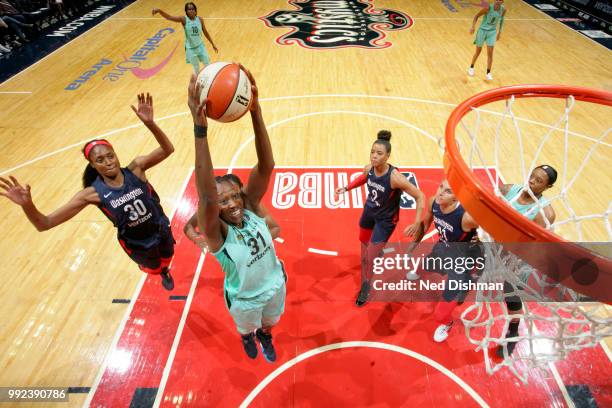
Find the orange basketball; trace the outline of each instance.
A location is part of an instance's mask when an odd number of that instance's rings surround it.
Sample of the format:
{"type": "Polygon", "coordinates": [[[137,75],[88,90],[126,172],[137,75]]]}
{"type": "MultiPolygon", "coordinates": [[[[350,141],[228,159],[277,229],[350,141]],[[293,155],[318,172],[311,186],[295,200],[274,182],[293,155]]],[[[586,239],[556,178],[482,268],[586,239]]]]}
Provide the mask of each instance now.
{"type": "Polygon", "coordinates": [[[208,99],[206,110],[207,116],[212,119],[222,122],[231,122],[236,120],[243,116],[249,109],[252,98],[251,88],[251,84],[245,72],[241,70],[237,64],[224,62],[216,62],[207,66],[199,73],[197,81],[200,85],[200,102],[205,98],[208,99]]]}

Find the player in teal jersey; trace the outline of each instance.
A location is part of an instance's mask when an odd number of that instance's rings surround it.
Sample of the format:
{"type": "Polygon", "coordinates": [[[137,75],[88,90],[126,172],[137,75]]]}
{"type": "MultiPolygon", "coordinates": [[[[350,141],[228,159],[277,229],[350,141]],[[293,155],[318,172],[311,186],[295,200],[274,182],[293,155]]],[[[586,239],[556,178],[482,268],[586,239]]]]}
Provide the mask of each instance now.
{"type": "Polygon", "coordinates": [[[533,195],[522,185],[518,184],[505,184],[499,187],[505,201],[521,214],[545,228],[554,222],[556,215],[554,210],[548,201],[542,195],[544,191],[552,187],[557,178],[557,172],[552,166],[546,165],[541,165],[533,169],[529,177],[528,185],[533,195]]]}
{"type": "Polygon", "coordinates": [[[198,225],[204,234],[208,248],[218,260],[225,274],[224,287],[226,304],[241,336],[244,349],[250,358],[257,358],[256,337],[259,342],[265,358],[271,362],[276,361],[276,353],[272,341],[271,329],[277,324],[284,309],[286,289],[284,269],[275,252],[271,230],[275,227],[267,224],[265,218],[266,214],[261,207],[261,200],[266,192],[275,163],[271,145],[258,100],[258,90],[254,79],[250,72],[242,67],[251,82],[253,97],[250,110],[255,137],[255,145],[258,161],[250,173],[247,185],[241,190],[239,184],[228,175],[214,178],[214,171],[207,139],[207,122],[205,114],[206,100],[200,103],[199,98],[200,89],[194,74],[189,84],[189,106],[194,120],[196,183],[199,199],[197,215],[198,225]]]}
{"type": "Polygon", "coordinates": [[[214,51],[218,53],[218,50],[213,41],[205,26],[202,18],[197,15],[197,8],[194,3],[190,2],[185,4],[185,10],[186,16],[173,16],[168,14],[162,10],[156,8],[151,11],[153,15],[158,13],[170,21],[179,22],[183,25],[185,34],[185,42],[186,62],[192,65],[196,74],[200,71],[199,62],[202,62],[203,66],[207,66],[210,62],[208,54],[206,51],[201,35],[203,33],[213,47],[214,51]]]}
{"type": "Polygon", "coordinates": [[[494,47],[496,40],[499,40],[502,31],[505,15],[507,11],[503,4],[505,0],[495,0],[493,4],[489,4],[482,8],[474,17],[472,26],[470,30],[470,34],[474,33],[476,24],[479,17],[484,16],[480,26],[479,27],[474,42],[476,49],[470,66],[468,69],[468,75],[474,76],[474,66],[482,50],[483,45],[486,41],[487,47],[487,69],[486,80],[493,80],[491,72],[493,57],[494,47]],[[497,25],[499,22],[499,31],[497,31],[497,25]]]}
{"type": "MultiPolygon", "coordinates": [[[[504,184],[500,186],[500,191],[503,195],[503,199],[514,209],[527,218],[541,226],[546,228],[554,222],[556,215],[554,210],[548,201],[543,196],[543,192],[552,187],[557,179],[557,172],[552,166],[546,165],[540,165],[531,171],[528,181],[529,190],[521,184],[504,184]]],[[[521,313],[523,305],[521,299],[518,295],[508,295],[515,290],[510,283],[505,282],[504,287],[506,308],[509,316],[517,315],[521,313]]],[[[520,322],[520,317],[513,317],[509,320],[506,332],[506,338],[516,338],[518,335],[518,330],[520,322]]],[[[508,341],[507,346],[507,354],[511,355],[518,341],[508,341]]],[[[496,352],[498,357],[504,358],[504,353],[503,346],[497,346],[496,352]]]]}

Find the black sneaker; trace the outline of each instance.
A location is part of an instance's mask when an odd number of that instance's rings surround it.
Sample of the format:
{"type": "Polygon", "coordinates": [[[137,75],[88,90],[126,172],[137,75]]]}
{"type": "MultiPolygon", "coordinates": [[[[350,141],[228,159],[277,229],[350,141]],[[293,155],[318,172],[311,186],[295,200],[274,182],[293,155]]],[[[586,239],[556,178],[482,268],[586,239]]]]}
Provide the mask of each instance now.
{"type": "MultiPolygon", "coordinates": [[[[510,341],[506,343],[506,344],[508,356],[510,356],[513,352],[518,342],[514,341],[510,341]]],[[[504,353],[502,344],[497,347],[496,353],[499,358],[504,358],[504,353]]]]}
{"type": "Polygon", "coordinates": [[[254,340],[255,336],[254,332],[249,334],[241,336],[244,349],[249,358],[254,359],[256,358],[258,353],[257,351],[257,347],[255,342],[254,340]]]}
{"type": "MultiPolygon", "coordinates": [[[[518,342],[519,341],[508,341],[506,344],[508,356],[510,356],[514,350],[518,342]]],[[[518,330],[508,330],[506,334],[506,339],[516,337],[519,335],[518,330]]],[[[503,347],[501,344],[497,349],[496,352],[498,357],[503,358],[504,358],[503,347]]]]}
{"type": "Polygon", "coordinates": [[[164,268],[160,274],[162,282],[162,285],[165,289],[169,291],[174,289],[174,281],[172,277],[168,268],[164,268]]]}
{"type": "Polygon", "coordinates": [[[367,303],[369,295],[370,289],[369,281],[363,281],[357,298],[356,301],[356,305],[360,307],[367,303]]]}
{"type": "Polygon", "coordinates": [[[276,354],[274,346],[272,342],[272,335],[267,333],[260,329],[257,329],[255,333],[258,340],[261,346],[262,352],[266,360],[271,363],[276,361],[276,354]]]}

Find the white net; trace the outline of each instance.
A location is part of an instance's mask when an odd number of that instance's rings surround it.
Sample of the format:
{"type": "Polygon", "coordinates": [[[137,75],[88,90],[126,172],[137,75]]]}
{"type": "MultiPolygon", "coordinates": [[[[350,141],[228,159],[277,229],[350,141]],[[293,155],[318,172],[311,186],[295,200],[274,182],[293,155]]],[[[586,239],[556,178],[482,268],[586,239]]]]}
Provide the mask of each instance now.
{"type": "MultiPolygon", "coordinates": [[[[571,94],[564,99],[535,98],[517,99],[510,95],[506,100],[486,105],[486,109],[474,108],[463,117],[455,133],[455,139],[465,162],[472,169],[485,169],[485,183],[502,199],[501,185],[519,185],[537,204],[534,209],[548,229],[568,240],[582,243],[597,242],[605,244],[597,246],[603,252],[609,252],[612,235],[610,220],[612,209],[611,179],[609,169],[612,146],[608,141],[612,126],[612,118],[608,107],[586,102],[578,102],[571,94]],[[544,193],[545,200],[538,200],[529,185],[529,177],[533,170],[543,163],[558,169],[558,178],[554,187],[544,193]],[[557,217],[551,223],[545,209],[550,204],[557,217]]],[[[504,282],[504,290],[477,292],[475,303],[467,308],[461,316],[469,341],[484,353],[487,372],[491,374],[507,366],[522,382],[527,382],[532,369],[546,367],[553,362],[565,358],[572,351],[596,345],[606,337],[612,336],[612,313],[608,305],[591,301],[538,271],[494,241],[485,231],[481,232],[488,263],[480,282],[504,282]],[[510,322],[520,322],[518,332],[509,331],[510,322]]],[[[472,214],[477,221],[479,214],[472,214]]]]}

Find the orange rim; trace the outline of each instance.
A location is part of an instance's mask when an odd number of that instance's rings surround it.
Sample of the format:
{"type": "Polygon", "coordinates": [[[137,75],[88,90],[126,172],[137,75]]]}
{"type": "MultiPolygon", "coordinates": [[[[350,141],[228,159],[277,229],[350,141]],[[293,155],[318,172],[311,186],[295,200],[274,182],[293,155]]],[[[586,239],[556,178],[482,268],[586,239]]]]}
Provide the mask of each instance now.
{"type": "MultiPolygon", "coordinates": [[[[570,95],[574,96],[575,100],[612,106],[612,92],[587,88],[557,85],[521,85],[505,87],[489,90],[473,96],[457,106],[451,114],[447,123],[445,139],[444,168],[449,184],[464,207],[497,242],[517,243],[524,242],[553,243],[562,243],[565,261],[574,263],[579,260],[588,259],[594,262],[600,272],[598,279],[605,279],[605,282],[596,281],[606,289],[612,288],[612,261],[579,245],[568,242],[561,237],[541,227],[520,214],[500,199],[478,179],[464,161],[455,140],[455,129],[463,117],[474,108],[493,102],[507,99],[511,97],[522,98],[540,97],[565,99],[570,95]]],[[[595,292],[584,285],[562,282],[580,292],[591,296],[595,292]]]]}

